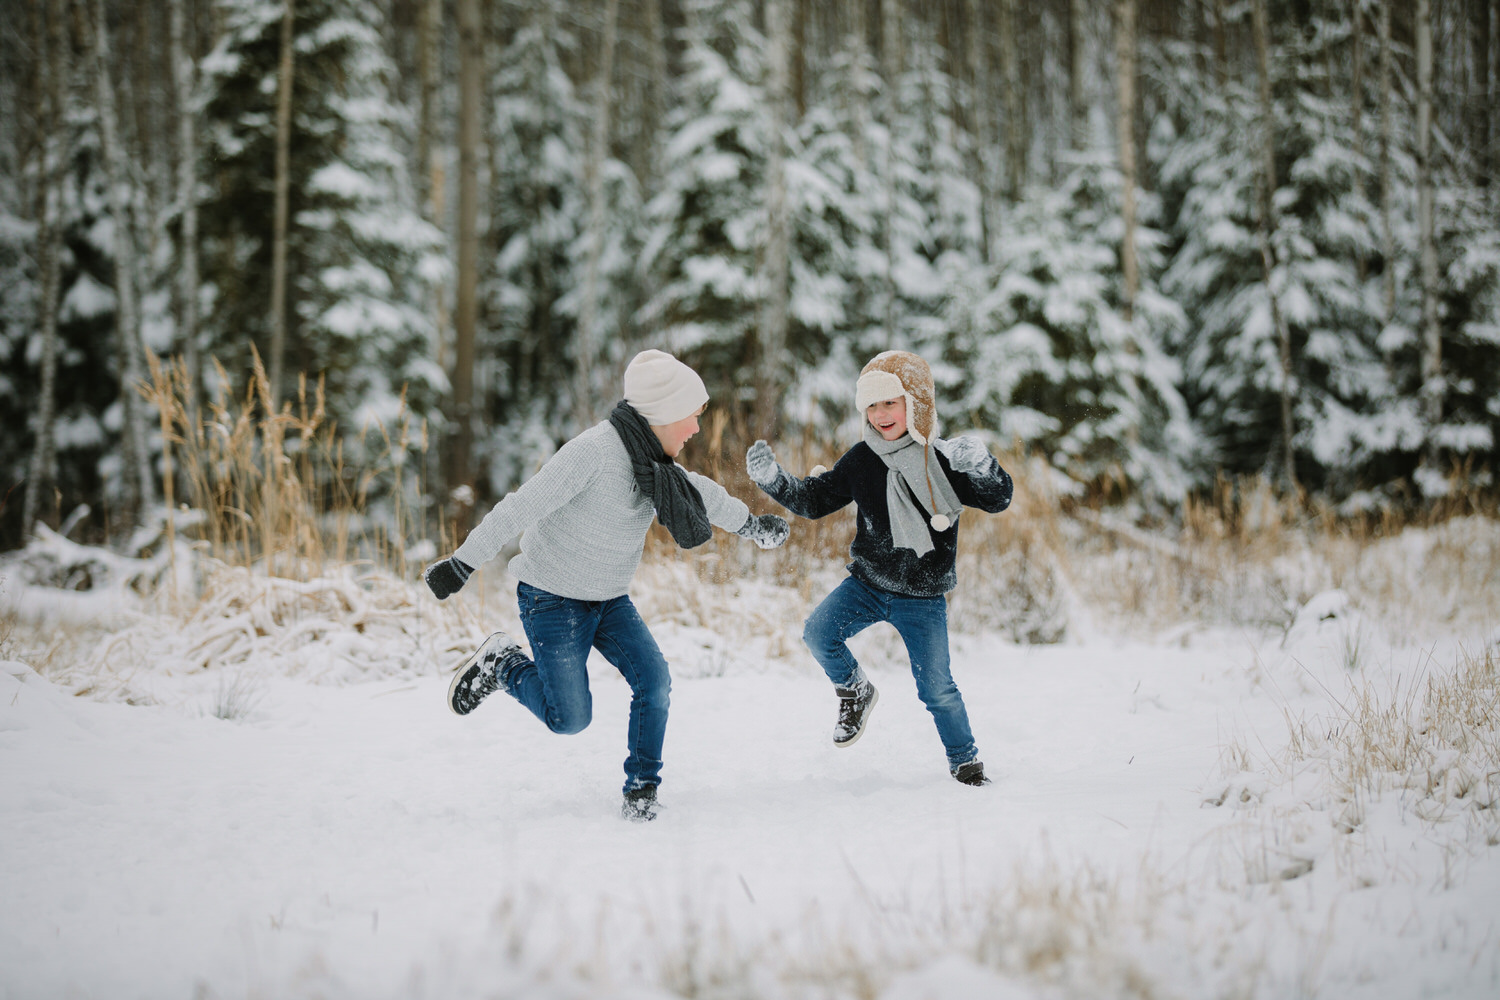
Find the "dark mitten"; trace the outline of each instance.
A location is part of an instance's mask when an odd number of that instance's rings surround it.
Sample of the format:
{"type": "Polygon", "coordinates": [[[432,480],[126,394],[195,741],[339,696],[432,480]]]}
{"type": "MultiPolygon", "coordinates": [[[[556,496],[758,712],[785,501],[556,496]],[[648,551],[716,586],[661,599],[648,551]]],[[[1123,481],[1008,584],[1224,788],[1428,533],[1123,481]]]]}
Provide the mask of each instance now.
{"type": "Polygon", "coordinates": [[[751,514],[744,525],[736,533],[750,540],[763,549],[776,548],[785,542],[789,535],[789,526],[786,520],[774,514],[758,515],[751,514]]]}
{"type": "Polygon", "coordinates": [[[424,572],[424,580],[437,598],[441,601],[461,589],[473,572],[473,568],[453,556],[430,565],[424,572]]]}

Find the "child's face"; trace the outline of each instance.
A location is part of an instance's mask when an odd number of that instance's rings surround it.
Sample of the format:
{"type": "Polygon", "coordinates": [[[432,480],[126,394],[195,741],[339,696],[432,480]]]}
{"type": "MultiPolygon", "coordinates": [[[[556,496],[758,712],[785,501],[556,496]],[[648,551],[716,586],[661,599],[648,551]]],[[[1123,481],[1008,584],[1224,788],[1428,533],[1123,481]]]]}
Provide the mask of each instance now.
{"type": "Polygon", "coordinates": [[[872,427],[887,441],[895,441],[907,432],[906,402],[904,396],[896,398],[871,404],[867,408],[867,418],[872,427]]]}
{"type": "Polygon", "coordinates": [[[706,407],[700,407],[696,413],[667,425],[651,425],[653,431],[661,442],[664,451],[670,458],[676,458],[682,450],[687,440],[700,431],[699,418],[706,407]]]}

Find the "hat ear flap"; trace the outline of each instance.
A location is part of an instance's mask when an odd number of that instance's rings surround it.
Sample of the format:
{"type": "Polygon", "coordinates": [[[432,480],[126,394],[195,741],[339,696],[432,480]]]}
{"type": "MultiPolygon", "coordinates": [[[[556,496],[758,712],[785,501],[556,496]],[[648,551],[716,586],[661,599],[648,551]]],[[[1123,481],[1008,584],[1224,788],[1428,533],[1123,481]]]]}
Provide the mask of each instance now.
{"type": "Polygon", "coordinates": [[[904,396],[907,408],[907,427],[908,433],[917,443],[927,445],[931,431],[931,408],[919,409],[919,405],[911,392],[905,391],[904,396]]]}

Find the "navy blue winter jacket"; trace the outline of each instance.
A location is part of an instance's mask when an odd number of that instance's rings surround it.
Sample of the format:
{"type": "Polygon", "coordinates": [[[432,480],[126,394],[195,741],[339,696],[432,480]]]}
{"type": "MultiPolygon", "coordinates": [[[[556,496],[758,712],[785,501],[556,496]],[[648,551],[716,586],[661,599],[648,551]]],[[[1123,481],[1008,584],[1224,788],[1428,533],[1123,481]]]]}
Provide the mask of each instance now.
{"type": "MultiPolygon", "coordinates": [[[[910,548],[894,548],[886,495],[888,466],[868,445],[861,441],[844,454],[830,471],[800,480],[782,470],[773,484],[760,486],[766,493],[792,513],[808,519],[820,518],[844,508],[851,500],[857,505],[857,531],[850,550],[849,574],[869,586],[900,595],[915,597],[938,597],[956,587],[955,561],[959,518],[944,532],[930,528],[934,549],[920,558],[910,548]]],[[[1010,505],[1013,488],[1012,479],[991,455],[988,468],[971,474],[953,473],[946,457],[932,447],[929,458],[940,466],[962,504],[993,513],[1002,511],[1010,505]]]]}

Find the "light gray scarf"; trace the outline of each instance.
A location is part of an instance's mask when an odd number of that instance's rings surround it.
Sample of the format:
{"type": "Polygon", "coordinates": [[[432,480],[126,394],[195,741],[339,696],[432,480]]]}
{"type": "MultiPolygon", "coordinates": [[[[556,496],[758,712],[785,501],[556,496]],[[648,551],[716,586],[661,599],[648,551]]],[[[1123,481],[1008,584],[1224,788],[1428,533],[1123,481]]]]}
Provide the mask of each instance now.
{"type": "Polygon", "coordinates": [[[888,442],[866,423],[862,438],[888,467],[887,500],[894,546],[912,549],[919,558],[934,549],[928,525],[941,531],[955,523],[963,507],[935,457],[926,455],[926,450],[908,434],[888,442]],[[927,515],[946,519],[932,525],[927,515]],[[926,514],[911,501],[914,494],[926,514]]]}

